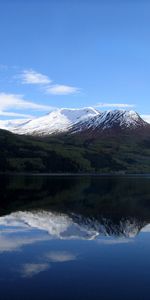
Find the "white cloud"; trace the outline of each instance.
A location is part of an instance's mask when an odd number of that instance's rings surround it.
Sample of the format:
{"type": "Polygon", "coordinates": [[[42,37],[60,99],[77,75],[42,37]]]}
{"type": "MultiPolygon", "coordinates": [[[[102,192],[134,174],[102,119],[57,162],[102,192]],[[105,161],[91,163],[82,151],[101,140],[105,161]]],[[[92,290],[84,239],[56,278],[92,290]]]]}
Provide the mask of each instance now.
{"type": "Polygon", "coordinates": [[[20,77],[21,77],[23,85],[24,84],[50,84],[51,82],[52,81],[48,78],[49,77],[45,75],[37,72],[31,69],[32,70],[25,70],[21,73],[20,77]]]}
{"type": "Polygon", "coordinates": [[[28,110],[41,111],[49,111],[55,108],[52,107],[47,105],[38,104],[27,100],[24,100],[22,95],[12,94],[4,93],[0,93],[0,115],[2,116],[21,117],[31,117],[31,115],[24,114],[16,112],[16,110],[28,110]]]}
{"type": "Polygon", "coordinates": [[[136,106],[134,104],[120,103],[99,103],[93,106],[95,107],[99,107],[103,108],[103,107],[118,108],[132,108],[136,106]]]}
{"type": "Polygon", "coordinates": [[[42,86],[44,91],[48,94],[55,95],[68,95],[77,93],[80,90],[76,87],[67,85],[56,84],[52,84],[52,80],[46,75],[39,73],[31,69],[29,70],[25,70],[18,76],[17,77],[21,78],[23,84],[34,84],[42,86]]]}
{"type": "Polygon", "coordinates": [[[28,114],[24,114],[12,112],[8,112],[0,111],[0,116],[16,117],[29,118],[33,118],[33,116],[28,114]]]}
{"type": "Polygon", "coordinates": [[[150,115],[146,114],[144,114],[140,116],[147,122],[150,123],[150,115]]]}
{"type": "Polygon", "coordinates": [[[56,95],[65,95],[74,94],[80,91],[79,90],[79,89],[75,87],[72,86],[64,85],[55,84],[55,85],[50,86],[46,88],[46,92],[49,94],[56,95]]]}

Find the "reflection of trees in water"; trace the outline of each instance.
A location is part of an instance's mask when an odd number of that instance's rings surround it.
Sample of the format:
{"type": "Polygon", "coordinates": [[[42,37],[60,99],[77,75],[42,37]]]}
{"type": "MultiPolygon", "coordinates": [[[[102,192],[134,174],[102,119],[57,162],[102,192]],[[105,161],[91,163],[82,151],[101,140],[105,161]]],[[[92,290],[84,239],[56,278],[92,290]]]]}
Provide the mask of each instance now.
{"type": "Polygon", "coordinates": [[[13,211],[38,209],[54,211],[61,213],[66,213],[79,220],[82,220],[88,227],[88,222],[94,226],[104,226],[106,233],[119,235],[127,231],[128,228],[133,226],[137,232],[146,224],[150,222],[150,178],[135,178],[103,177],[67,177],[29,176],[1,176],[0,185],[0,211],[1,215],[9,213],[13,211]]]}

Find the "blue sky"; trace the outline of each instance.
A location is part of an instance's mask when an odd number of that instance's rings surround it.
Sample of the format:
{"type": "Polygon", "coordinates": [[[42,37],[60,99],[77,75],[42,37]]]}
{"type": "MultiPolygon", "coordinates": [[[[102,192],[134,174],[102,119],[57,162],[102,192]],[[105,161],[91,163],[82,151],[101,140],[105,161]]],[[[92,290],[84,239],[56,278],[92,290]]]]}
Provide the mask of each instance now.
{"type": "Polygon", "coordinates": [[[150,2],[142,0],[27,0],[2,0],[0,4],[0,38],[1,42],[0,51],[0,118],[13,118],[44,114],[54,107],[74,107],[93,106],[103,110],[118,108],[134,109],[141,114],[150,115],[150,2]]]}

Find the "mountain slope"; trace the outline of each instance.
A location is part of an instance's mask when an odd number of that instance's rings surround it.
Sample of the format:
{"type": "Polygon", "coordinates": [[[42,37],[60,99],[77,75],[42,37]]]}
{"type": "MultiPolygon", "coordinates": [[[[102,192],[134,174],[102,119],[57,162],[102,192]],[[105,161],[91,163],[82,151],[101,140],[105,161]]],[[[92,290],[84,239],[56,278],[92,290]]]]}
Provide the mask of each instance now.
{"type": "Polygon", "coordinates": [[[55,137],[51,136],[45,138],[16,135],[6,131],[0,130],[0,171],[5,172],[30,172],[53,173],[120,173],[150,173],[150,136],[149,132],[144,134],[140,132],[136,133],[132,131],[128,133],[123,132],[108,136],[103,135],[99,138],[91,136],[72,134],[60,135],[55,137]]]}
{"type": "Polygon", "coordinates": [[[29,119],[15,119],[11,120],[0,120],[0,129],[9,130],[13,132],[13,130],[17,129],[15,128],[19,128],[19,127],[24,125],[30,121],[32,120],[29,119]]]}
{"type": "Polygon", "coordinates": [[[145,129],[149,128],[150,130],[150,125],[146,122],[134,111],[114,110],[112,111],[106,111],[98,115],[93,117],[88,120],[85,120],[85,122],[80,122],[76,124],[71,128],[70,132],[73,133],[79,133],[77,132],[87,133],[98,134],[106,132],[114,132],[120,130],[130,130],[145,129]]]}
{"type": "Polygon", "coordinates": [[[57,135],[61,133],[63,134],[66,133],[70,134],[77,133],[83,133],[95,135],[103,133],[115,131],[132,130],[144,130],[150,128],[150,124],[144,121],[136,112],[132,111],[118,110],[106,111],[102,112],[98,111],[93,108],[89,107],[90,108],[73,109],[61,108],[63,109],[58,109],[44,116],[30,120],[24,120],[0,121],[0,128],[8,130],[15,133],[23,135],[42,136],[57,135]]]}
{"type": "Polygon", "coordinates": [[[29,121],[22,125],[17,126],[12,128],[12,129],[8,128],[6,128],[15,133],[22,134],[33,135],[42,136],[54,134],[58,134],[63,132],[67,132],[73,125],[79,122],[84,121],[90,118],[99,114],[96,110],[92,108],[74,109],[67,109],[63,108],[65,109],[58,109],[46,115],[29,121]]]}

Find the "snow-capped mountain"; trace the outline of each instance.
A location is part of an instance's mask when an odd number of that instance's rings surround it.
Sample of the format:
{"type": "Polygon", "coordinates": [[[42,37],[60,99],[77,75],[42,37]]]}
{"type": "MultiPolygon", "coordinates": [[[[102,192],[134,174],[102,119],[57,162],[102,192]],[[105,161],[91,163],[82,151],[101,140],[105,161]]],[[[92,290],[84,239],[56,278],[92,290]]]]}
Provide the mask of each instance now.
{"type": "Polygon", "coordinates": [[[116,129],[133,129],[149,127],[150,125],[146,122],[134,111],[117,110],[113,110],[111,111],[105,111],[87,120],[83,123],[83,122],[76,124],[71,128],[71,132],[73,133],[87,131],[96,131],[94,132],[116,129]]]}
{"type": "Polygon", "coordinates": [[[12,131],[16,129],[14,128],[19,128],[17,127],[22,126],[30,121],[30,119],[16,119],[12,120],[0,120],[0,129],[6,129],[12,131]]]}
{"type": "Polygon", "coordinates": [[[5,129],[18,134],[32,135],[39,136],[45,136],[54,134],[67,133],[71,134],[81,132],[99,132],[107,130],[118,129],[131,129],[150,128],[150,124],[146,122],[134,111],[117,110],[107,111],[101,112],[91,107],[86,108],[76,109],[70,109],[64,108],[53,111],[41,117],[35,118],[31,120],[24,120],[4,121],[0,121],[0,128],[5,129]]]}
{"type": "Polygon", "coordinates": [[[81,121],[84,122],[89,119],[99,114],[100,113],[93,108],[71,109],[63,108],[65,109],[58,109],[44,116],[28,121],[23,124],[17,124],[14,128],[14,126],[10,128],[6,127],[5,129],[7,129],[15,133],[21,134],[34,135],[42,136],[47,135],[56,134],[69,131],[70,128],[74,125],[81,122],[81,121]]]}

